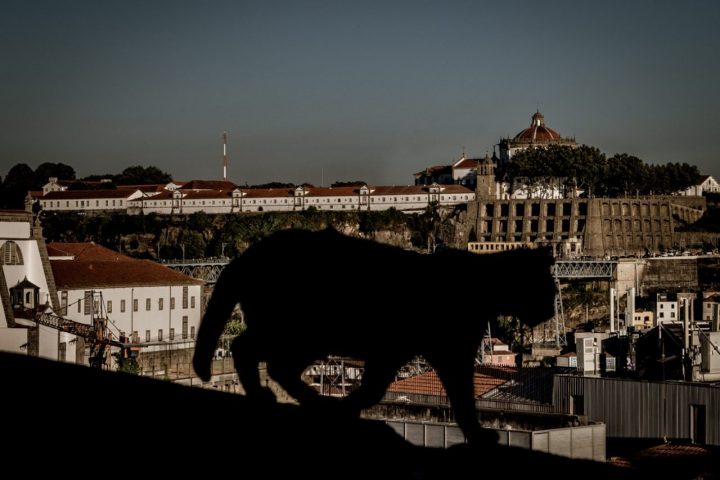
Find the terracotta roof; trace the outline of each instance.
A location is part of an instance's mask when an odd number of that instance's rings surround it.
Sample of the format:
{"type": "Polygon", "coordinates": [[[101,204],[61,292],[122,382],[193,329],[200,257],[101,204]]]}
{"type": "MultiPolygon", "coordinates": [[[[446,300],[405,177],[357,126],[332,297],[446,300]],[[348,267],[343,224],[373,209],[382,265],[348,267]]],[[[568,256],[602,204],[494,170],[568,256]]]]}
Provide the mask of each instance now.
{"type": "Polygon", "coordinates": [[[205,283],[161,265],[147,260],[137,260],[92,243],[53,243],[47,246],[49,256],[72,256],[74,260],[50,260],[56,284],[58,289],[68,289],[102,287],[150,286],[183,285],[201,285],[205,283]]]}
{"type": "MultiPolygon", "coordinates": [[[[429,372],[407,378],[393,382],[388,389],[389,392],[393,392],[413,394],[431,395],[446,396],[447,394],[435,370],[429,372]]],[[[505,380],[478,373],[474,373],[474,394],[476,398],[486,394],[505,382],[505,380]]]]}
{"type": "Polygon", "coordinates": [[[36,199],[39,198],[43,197],[43,191],[41,190],[32,190],[28,192],[31,197],[36,199]]]}
{"type": "Polygon", "coordinates": [[[180,188],[183,190],[232,190],[238,187],[237,185],[231,182],[227,181],[201,180],[193,180],[183,184],[180,188]]]}
{"type": "Polygon", "coordinates": [[[455,164],[452,168],[459,169],[470,169],[477,168],[478,164],[480,163],[480,159],[474,159],[464,158],[459,161],[459,163],[455,164]]]}
{"type": "MultiPolygon", "coordinates": [[[[188,191],[182,190],[183,199],[212,199],[231,198],[231,190],[196,190],[188,191]]],[[[157,198],[155,197],[149,197],[152,198],[157,198]]]]}
{"type": "Polygon", "coordinates": [[[86,199],[126,198],[133,194],[136,190],[122,189],[112,190],[96,190],[56,191],[47,193],[43,198],[49,200],[63,200],[86,199]]]}
{"type": "Polygon", "coordinates": [[[305,189],[306,193],[306,196],[312,196],[316,197],[323,196],[357,196],[361,187],[355,186],[348,186],[346,187],[310,187],[305,189]]]}
{"type": "Polygon", "coordinates": [[[533,115],[530,127],[523,130],[516,135],[513,140],[525,142],[540,142],[557,141],[561,140],[561,135],[556,131],[545,126],[544,121],[544,116],[538,111],[533,115]]]}
{"type": "Polygon", "coordinates": [[[259,188],[257,189],[241,189],[241,196],[244,198],[266,198],[289,197],[294,197],[294,190],[290,189],[282,188],[259,188]]]}
{"type": "Polygon", "coordinates": [[[141,260],[114,262],[94,262],[51,260],[51,264],[57,288],[62,289],[94,288],[105,287],[156,286],[179,285],[201,285],[205,283],[150,261],[141,260]]]}
{"type": "Polygon", "coordinates": [[[74,259],[81,261],[103,261],[116,262],[127,261],[132,262],[137,260],[105,247],[98,245],[93,242],[79,242],[75,243],[69,242],[54,242],[47,245],[47,252],[50,257],[74,257],[74,259]]]}

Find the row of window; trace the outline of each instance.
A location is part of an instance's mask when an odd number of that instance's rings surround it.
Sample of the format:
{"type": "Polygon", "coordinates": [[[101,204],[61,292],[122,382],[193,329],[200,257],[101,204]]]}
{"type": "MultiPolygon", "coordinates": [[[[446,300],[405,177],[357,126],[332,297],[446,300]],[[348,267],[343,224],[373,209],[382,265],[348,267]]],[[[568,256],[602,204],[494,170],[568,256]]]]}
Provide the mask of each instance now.
{"type": "MultiPolygon", "coordinates": [[[[427,196],[392,196],[388,197],[378,197],[377,203],[421,201],[425,201],[427,196]]],[[[242,204],[251,204],[255,205],[260,204],[292,204],[291,199],[282,199],[279,203],[277,199],[270,200],[268,199],[254,200],[242,200],[242,204]]],[[[467,201],[471,200],[470,195],[439,195],[439,201],[467,201]]],[[[144,201],[141,205],[148,206],[170,206],[173,204],[169,201],[144,201]]],[[[335,199],[331,198],[320,199],[317,198],[313,199],[309,199],[305,202],[314,204],[335,202],[335,199]]],[[[92,204],[92,200],[75,200],[75,207],[80,208],[90,207],[92,204]]],[[[61,201],[43,201],[45,208],[61,208],[61,201]]],[[[110,207],[123,206],[123,200],[112,200],[111,206],[108,200],[104,200],[105,207],[110,207]]],[[[205,206],[207,201],[193,201],[184,201],[183,204],[195,206],[198,205],[205,206]]],[[[350,197],[345,198],[337,198],[337,203],[355,203],[355,199],[350,197]]],[[[95,207],[100,207],[101,200],[95,200],[95,207]]],[[[218,201],[218,205],[228,205],[227,201],[218,201]]],[[[70,208],[71,201],[65,201],[65,207],[70,208]]],[[[376,203],[376,198],[371,196],[370,203],[376,203]]],[[[207,205],[215,205],[215,200],[207,202],[207,205]]],[[[360,203],[366,203],[367,199],[363,196],[360,203]]]]}
{"type": "MultiPolygon", "coordinates": [[[[79,208],[92,207],[92,200],[74,200],[74,206],[79,208]]],[[[123,207],[123,200],[117,200],[117,205],[115,200],[104,200],[104,206],[106,207],[111,206],[115,207],[116,206],[123,207]]],[[[43,203],[45,208],[61,207],[61,201],[44,201],[43,203]]],[[[101,200],[95,200],[95,207],[100,207],[101,200]]],[[[69,209],[71,201],[65,201],[65,207],[69,209]]]]}
{"type": "MultiPolygon", "coordinates": [[[[181,339],[184,340],[190,339],[194,340],[196,335],[195,326],[189,327],[188,316],[182,316],[182,322],[181,339]]],[[[164,330],[158,328],[156,341],[164,341],[164,330]]],[[[170,328],[169,330],[168,341],[175,341],[175,328],[170,328]]],[[[151,330],[145,330],[145,342],[149,342],[153,341],[152,337],[151,330]]],[[[134,331],[132,335],[132,342],[139,343],[138,331],[134,331]]],[[[120,332],[120,336],[124,336],[126,332],[120,332]]]]}
{"type": "MultiPolygon", "coordinates": [[[[85,291],[83,300],[77,301],[77,312],[86,315],[91,315],[92,312],[99,313],[100,307],[98,298],[93,298],[93,291],[85,291]]],[[[182,295],[182,308],[187,310],[189,302],[189,308],[194,309],[196,306],[196,296],[189,296],[188,287],[184,285],[182,295]]],[[[111,300],[107,300],[105,303],[106,312],[109,314],[113,313],[113,304],[111,300]]],[[[145,311],[151,311],[152,305],[152,298],[145,298],[145,311]]],[[[165,305],[164,298],[157,298],[157,309],[162,311],[165,305]]],[[[63,309],[67,309],[67,291],[61,293],[63,309]]],[[[126,312],[126,299],[120,299],[120,313],[126,312]]],[[[139,312],[139,299],[133,299],[133,312],[139,312]]],[[[174,297],[170,297],[170,303],[169,308],[174,311],[176,302],[174,297]]]]}
{"type": "MultiPolygon", "coordinates": [[[[495,216],[495,212],[496,204],[498,207],[497,216],[504,217],[509,217],[512,210],[512,216],[521,217],[525,217],[527,212],[531,216],[568,216],[572,215],[572,202],[565,202],[558,204],[550,202],[546,203],[533,203],[529,204],[527,209],[525,202],[514,202],[512,203],[489,203],[482,205],[482,214],[487,217],[495,216]]],[[[587,202],[577,203],[577,212],[579,216],[587,216],[587,202]]]]}

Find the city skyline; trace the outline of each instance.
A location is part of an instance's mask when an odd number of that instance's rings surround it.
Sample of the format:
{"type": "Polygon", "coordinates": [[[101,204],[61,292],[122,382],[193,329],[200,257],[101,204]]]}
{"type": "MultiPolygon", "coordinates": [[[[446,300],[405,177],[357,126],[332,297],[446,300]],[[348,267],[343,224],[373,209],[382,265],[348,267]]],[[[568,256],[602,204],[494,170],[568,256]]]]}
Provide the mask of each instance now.
{"type": "Polygon", "coordinates": [[[720,109],[720,97],[712,94],[720,73],[712,59],[720,44],[720,34],[715,27],[720,7],[708,1],[692,2],[693,8],[669,2],[606,3],[578,8],[571,1],[544,5],[521,1],[489,7],[469,2],[305,2],[213,2],[102,4],[86,1],[9,2],[0,21],[3,85],[0,94],[0,176],[17,163],[63,162],[74,167],[78,175],[117,173],[130,165],[154,165],[181,180],[222,178],[222,132],[228,130],[229,179],[241,185],[279,181],[328,185],[335,181],[363,180],[375,184],[410,184],[414,172],[459,158],[463,150],[475,158],[491,153],[495,144],[529,126],[531,115],[539,108],[551,128],[611,155],[625,152],[651,163],[685,162],[697,165],[701,173],[720,177],[714,131],[720,109]]]}

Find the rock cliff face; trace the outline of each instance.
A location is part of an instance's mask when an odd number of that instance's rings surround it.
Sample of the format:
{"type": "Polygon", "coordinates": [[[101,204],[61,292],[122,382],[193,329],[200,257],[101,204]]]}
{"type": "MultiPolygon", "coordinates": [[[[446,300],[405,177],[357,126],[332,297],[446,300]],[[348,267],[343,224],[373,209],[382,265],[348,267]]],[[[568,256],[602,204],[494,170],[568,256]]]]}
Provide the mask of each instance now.
{"type": "Polygon", "coordinates": [[[289,228],[316,230],[332,227],[346,235],[370,239],[403,248],[424,251],[447,247],[465,249],[468,236],[465,207],[439,208],[424,213],[408,214],[395,211],[334,213],[313,211],[240,215],[214,215],[196,214],[188,216],[138,216],[118,215],[85,217],[72,214],[48,214],[42,220],[49,241],[85,242],[92,241],[135,257],[154,259],[210,257],[224,255],[232,257],[240,253],[256,241],[276,231],[289,228]]]}

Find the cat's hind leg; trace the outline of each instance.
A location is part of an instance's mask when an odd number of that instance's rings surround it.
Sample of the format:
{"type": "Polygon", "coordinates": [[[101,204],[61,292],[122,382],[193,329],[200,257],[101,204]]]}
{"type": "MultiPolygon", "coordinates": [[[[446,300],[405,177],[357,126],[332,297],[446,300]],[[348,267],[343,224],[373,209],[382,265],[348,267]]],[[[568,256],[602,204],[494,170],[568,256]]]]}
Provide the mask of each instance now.
{"type": "Polygon", "coordinates": [[[261,385],[258,367],[262,356],[259,350],[260,345],[255,339],[251,328],[248,328],[246,331],[236,337],[231,346],[235,367],[246,396],[250,399],[258,401],[273,402],[276,400],[274,394],[267,388],[261,385]]]}
{"type": "Polygon", "coordinates": [[[489,445],[497,443],[498,437],[497,433],[491,430],[485,429],[480,426],[478,419],[474,395],[474,354],[463,354],[459,352],[446,352],[441,356],[434,358],[428,355],[428,359],[435,369],[444,386],[452,406],[456,421],[465,435],[468,442],[471,446],[489,445]]]}
{"type": "Polygon", "coordinates": [[[307,367],[312,361],[312,359],[291,358],[284,356],[274,356],[268,359],[268,373],[287,393],[298,401],[301,405],[311,405],[319,399],[319,393],[302,380],[301,376],[307,367]]]}
{"type": "Polygon", "coordinates": [[[397,359],[388,359],[386,358],[381,361],[377,360],[368,360],[366,363],[360,386],[349,394],[342,402],[343,408],[353,415],[359,415],[362,410],[370,407],[380,402],[383,398],[389,386],[395,379],[397,373],[404,361],[397,359]]]}

